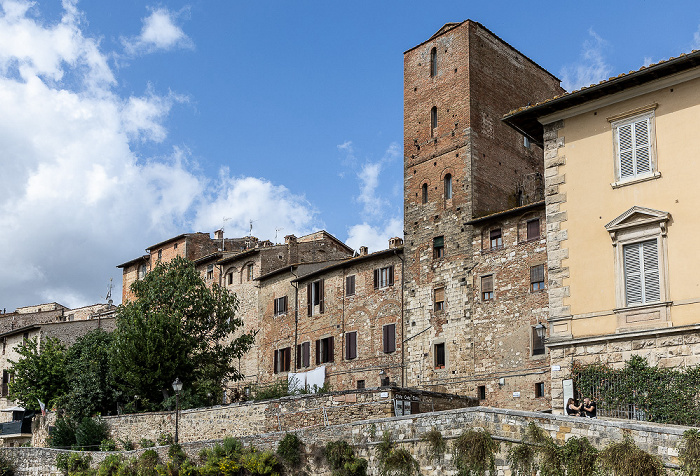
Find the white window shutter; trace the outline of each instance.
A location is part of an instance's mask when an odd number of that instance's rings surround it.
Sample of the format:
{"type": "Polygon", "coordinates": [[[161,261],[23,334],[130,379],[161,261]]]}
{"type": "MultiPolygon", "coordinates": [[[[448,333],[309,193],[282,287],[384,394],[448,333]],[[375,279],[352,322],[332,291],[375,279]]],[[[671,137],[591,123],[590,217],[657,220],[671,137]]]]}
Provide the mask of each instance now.
{"type": "Polygon", "coordinates": [[[625,124],[617,128],[618,134],[618,153],[620,165],[620,178],[622,179],[635,176],[634,165],[634,150],[632,136],[632,124],[625,124]]]}
{"type": "Polygon", "coordinates": [[[650,173],[651,171],[650,134],[649,135],[650,118],[646,118],[634,123],[634,136],[635,147],[634,149],[635,157],[636,175],[650,173]]]}
{"type": "Polygon", "coordinates": [[[644,282],[645,297],[644,302],[653,302],[660,301],[660,275],[658,265],[658,259],[657,240],[652,240],[642,243],[643,247],[644,282]]]}
{"type": "Polygon", "coordinates": [[[641,265],[639,257],[640,247],[639,243],[624,245],[624,259],[625,285],[626,301],[627,305],[640,304],[643,302],[643,286],[641,276],[641,265]]]}

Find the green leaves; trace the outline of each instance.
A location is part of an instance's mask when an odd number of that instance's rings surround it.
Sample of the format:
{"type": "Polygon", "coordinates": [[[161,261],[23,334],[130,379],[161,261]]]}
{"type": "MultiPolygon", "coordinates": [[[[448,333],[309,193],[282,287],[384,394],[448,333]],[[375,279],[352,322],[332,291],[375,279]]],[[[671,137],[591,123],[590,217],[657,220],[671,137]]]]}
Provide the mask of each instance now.
{"type": "MultiPolygon", "coordinates": [[[[235,295],[217,285],[211,289],[206,286],[191,261],[178,257],[167,263],[161,263],[142,280],[135,282],[131,288],[137,300],[121,305],[117,314],[117,328],[114,334],[114,352],[112,368],[126,401],[137,402],[140,408],[156,410],[162,407],[156,403],[164,401],[164,393],[172,394],[171,383],[178,377],[184,384],[182,406],[210,405],[220,399],[223,380],[237,380],[242,378],[235,365],[238,358],[250,349],[254,335],[244,334],[234,338],[233,334],[243,323],[235,315],[238,305],[235,295]]],[[[166,405],[174,403],[168,399],[166,405]]]]}
{"type": "Polygon", "coordinates": [[[48,338],[42,341],[40,350],[37,338],[33,338],[24,341],[18,348],[20,358],[16,361],[9,361],[13,365],[12,372],[15,378],[9,384],[10,398],[17,401],[28,409],[39,410],[39,399],[50,408],[67,393],[68,389],[65,370],[66,354],[65,348],[58,339],[48,338]]]}

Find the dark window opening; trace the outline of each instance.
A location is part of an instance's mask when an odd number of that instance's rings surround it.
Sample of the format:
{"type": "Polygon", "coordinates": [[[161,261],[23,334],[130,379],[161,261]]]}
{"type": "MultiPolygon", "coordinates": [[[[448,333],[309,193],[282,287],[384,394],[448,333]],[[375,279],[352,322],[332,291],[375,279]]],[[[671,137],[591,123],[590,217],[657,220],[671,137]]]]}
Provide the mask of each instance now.
{"type": "Polygon", "coordinates": [[[393,353],[396,349],[395,324],[389,324],[383,326],[383,353],[393,353]]]}
{"type": "Polygon", "coordinates": [[[357,355],[357,331],[351,332],[346,332],[345,336],[346,338],[346,352],[345,354],[346,360],[356,359],[357,355]]]}
{"type": "Polygon", "coordinates": [[[249,281],[253,280],[253,273],[254,267],[253,269],[253,264],[249,264],[247,267],[247,281],[249,281]]]}
{"type": "Polygon", "coordinates": [[[545,289],[544,264],[533,266],[530,269],[530,288],[531,292],[541,291],[545,289]]]}
{"type": "Polygon", "coordinates": [[[390,386],[390,379],[387,375],[387,377],[381,377],[380,380],[380,385],[381,387],[385,387],[390,386]]]}
{"type": "Polygon", "coordinates": [[[481,284],[482,300],[486,301],[487,300],[492,300],[494,297],[493,274],[488,276],[483,276],[481,279],[481,284]]]}
{"type": "Polygon", "coordinates": [[[486,388],[484,385],[480,385],[477,389],[478,397],[479,400],[483,400],[486,399],[486,388]]]}
{"type": "Polygon", "coordinates": [[[534,219],[527,222],[527,241],[534,240],[538,240],[540,237],[540,219],[534,219]]]}
{"type": "Polygon", "coordinates": [[[445,354],[445,343],[434,344],[435,369],[441,369],[445,368],[446,363],[445,354]]]}
{"type": "Polygon", "coordinates": [[[490,249],[498,249],[503,248],[503,245],[501,229],[495,229],[490,231],[489,235],[490,241],[490,249]]]}
{"type": "Polygon", "coordinates": [[[316,341],[316,364],[321,364],[335,361],[334,360],[334,339],[333,336],[322,339],[316,341]]]}
{"type": "Polygon", "coordinates": [[[433,137],[438,124],[438,119],[437,108],[435,105],[432,109],[431,107],[430,115],[431,133],[431,137],[433,137]]]}
{"type": "Polygon", "coordinates": [[[357,380],[357,389],[364,389],[365,387],[365,380],[357,380]]]}
{"type": "Polygon", "coordinates": [[[297,368],[306,367],[310,367],[310,342],[306,342],[297,345],[297,354],[296,356],[297,368]]]}
{"type": "Polygon", "coordinates": [[[228,273],[227,278],[227,283],[228,285],[232,285],[233,283],[233,273],[228,273]]]}
{"type": "Polygon", "coordinates": [[[394,266],[387,267],[381,268],[374,270],[374,288],[377,289],[383,288],[389,286],[393,286],[394,282],[394,266]]]}
{"type": "Polygon", "coordinates": [[[435,237],[433,240],[433,258],[436,259],[444,257],[444,236],[438,236],[440,237],[435,237]]]}
{"type": "Polygon", "coordinates": [[[346,294],[347,296],[351,296],[355,294],[355,275],[351,275],[353,276],[347,276],[346,279],[346,294]]]}
{"type": "Polygon", "coordinates": [[[290,371],[291,359],[291,347],[285,347],[287,348],[279,349],[274,351],[274,373],[286,372],[290,371]]]}
{"type": "Polygon", "coordinates": [[[445,292],[444,286],[439,288],[435,288],[434,293],[434,311],[440,311],[444,310],[445,292]]]}
{"type": "Polygon", "coordinates": [[[318,280],[307,285],[307,315],[310,316],[314,315],[315,306],[318,306],[318,313],[323,314],[325,309],[324,302],[324,280],[318,280]]]}
{"type": "Polygon", "coordinates": [[[425,183],[424,183],[421,188],[422,192],[422,203],[425,204],[428,202],[428,185],[425,183]]]}
{"type": "Polygon", "coordinates": [[[537,382],[539,383],[535,383],[535,397],[537,398],[544,397],[545,393],[544,382],[537,382]]]}
{"type": "Polygon", "coordinates": [[[207,280],[209,280],[213,279],[214,271],[214,266],[215,265],[211,264],[207,266],[207,272],[206,276],[207,280]]]}
{"type": "Polygon", "coordinates": [[[431,49],[430,58],[430,76],[433,77],[437,76],[437,51],[435,47],[431,49]]]}
{"type": "Polygon", "coordinates": [[[451,199],[453,194],[452,191],[452,178],[451,174],[447,174],[444,178],[444,191],[445,199],[451,199]]]}
{"type": "Polygon", "coordinates": [[[532,355],[541,355],[545,354],[545,350],[544,335],[541,339],[538,335],[537,329],[533,326],[532,331],[532,355]]]}
{"type": "Polygon", "coordinates": [[[287,310],[287,296],[284,296],[274,299],[274,315],[276,316],[284,314],[286,314],[287,310]]]}
{"type": "Polygon", "coordinates": [[[158,250],[157,259],[160,260],[161,260],[162,256],[162,249],[160,250],[158,250]]]}

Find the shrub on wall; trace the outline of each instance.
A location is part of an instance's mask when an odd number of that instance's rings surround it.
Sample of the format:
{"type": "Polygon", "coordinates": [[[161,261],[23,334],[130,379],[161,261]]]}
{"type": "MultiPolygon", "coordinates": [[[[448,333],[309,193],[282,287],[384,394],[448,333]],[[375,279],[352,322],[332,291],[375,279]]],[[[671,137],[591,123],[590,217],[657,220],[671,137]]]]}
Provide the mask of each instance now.
{"type": "Polygon", "coordinates": [[[15,468],[13,463],[8,459],[4,455],[0,454],[0,476],[14,476],[15,472],[15,468]]]}
{"type": "Polygon", "coordinates": [[[446,441],[439,430],[435,426],[429,431],[423,435],[422,439],[428,446],[428,457],[435,462],[439,462],[443,457],[447,447],[446,441]]]}
{"type": "Polygon", "coordinates": [[[567,476],[589,476],[595,473],[595,469],[598,456],[598,450],[592,446],[588,439],[584,437],[571,437],[562,448],[564,461],[566,466],[567,476]]]}
{"type": "Polygon", "coordinates": [[[682,474],[685,476],[700,476],[700,430],[694,429],[689,429],[684,432],[679,453],[679,458],[682,474]]]}
{"type": "Polygon", "coordinates": [[[287,433],[283,439],[279,443],[277,449],[277,453],[287,464],[293,468],[297,467],[301,463],[303,454],[303,443],[301,439],[299,439],[297,435],[293,433],[287,433]]]}
{"type": "Polygon", "coordinates": [[[601,470],[606,474],[612,474],[616,476],[636,476],[640,475],[649,476],[661,476],[666,474],[662,463],[660,459],[638,448],[631,439],[625,438],[622,442],[618,442],[610,444],[602,451],[598,454],[598,463],[601,470]]]}
{"type": "Polygon", "coordinates": [[[486,471],[495,472],[495,455],[499,448],[499,444],[493,440],[490,434],[484,430],[469,430],[464,432],[454,441],[453,448],[453,460],[460,476],[482,476],[486,471]]]}
{"type": "Polygon", "coordinates": [[[389,432],[385,431],[381,442],[377,447],[377,457],[379,464],[379,468],[381,476],[412,476],[420,473],[420,467],[418,463],[408,450],[401,448],[396,448],[389,432]]]}
{"type": "Polygon", "coordinates": [[[367,466],[367,460],[356,457],[353,448],[345,441],[339,440],[327,443],[324,449],[324,454],[332,472],[332,476],[366,476],[367,466]]]}

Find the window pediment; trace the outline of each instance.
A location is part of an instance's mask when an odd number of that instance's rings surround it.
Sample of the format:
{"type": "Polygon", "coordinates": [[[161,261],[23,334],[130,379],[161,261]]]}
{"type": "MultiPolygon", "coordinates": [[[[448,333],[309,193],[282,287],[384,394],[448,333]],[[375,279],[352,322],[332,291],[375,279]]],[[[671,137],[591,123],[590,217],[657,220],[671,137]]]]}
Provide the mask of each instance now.
{"type": "Polygon", "coordinates": [[[614,240],[618,231],[643,226],[657,224],[661,227],[663,233],[665,233],[666,224],[671,217],[670,213],[658,210],[638,206],[634,206],[604,226],[614,240]]]}

